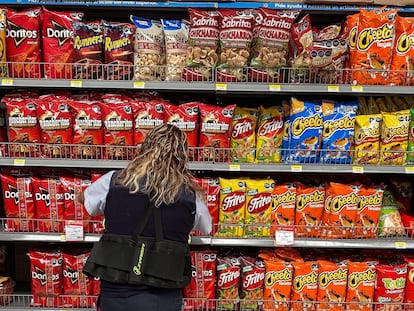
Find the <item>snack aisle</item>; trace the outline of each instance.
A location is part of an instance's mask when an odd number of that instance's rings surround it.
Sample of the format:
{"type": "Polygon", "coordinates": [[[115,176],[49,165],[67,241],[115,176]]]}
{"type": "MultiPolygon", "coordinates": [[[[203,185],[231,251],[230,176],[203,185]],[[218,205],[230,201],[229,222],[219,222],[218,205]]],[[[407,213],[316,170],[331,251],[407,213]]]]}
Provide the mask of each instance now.
{"type": "Polygon", "coordinates": [[[0,32],[6,51],[0,58],[1,91],[0,122],[0,176],[2,193],[0,227],[0,275],[6,274],[0,286],[0,307],[12,310],[93,310],[99,290],[99,281],[85,277],[80,272],[92,243],[98,240],[103,228],[101,218],[91,218],[74,199],[74,189],[86,187],[105,171],[124,167],[149,129],[163,122],[172,122],[186,132],[190,148],[190,166],[207,195],[206,199],[215,224],[212,236],[192,235],[193,281],[185,289],[184,310],[414,310],[414,220],[412,204],[414,109],[412,69],[414,50],[411,30],[414,7],[410,6],[382,9],[382,3],[332,5],[327,3],[225,2],[68,1],[64,2],[0,1],[9,10],[0,10],[0,24],[7,25],[0,32]],[[351,54],[353,38],[360,38],[364,48],[351,54]],[[360,30],[352,20],[360,9],[368,9],[359,17],[360,30]]]}

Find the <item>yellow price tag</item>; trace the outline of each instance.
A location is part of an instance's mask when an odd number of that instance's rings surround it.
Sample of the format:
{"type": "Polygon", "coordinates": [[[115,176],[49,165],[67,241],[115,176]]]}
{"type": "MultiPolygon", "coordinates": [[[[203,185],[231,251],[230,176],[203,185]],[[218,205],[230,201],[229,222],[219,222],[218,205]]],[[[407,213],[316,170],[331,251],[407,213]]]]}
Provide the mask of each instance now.
{"type": "Polygon", "coordinates": [[[406,167],[405,168],[405,173],[408,174],[414,174],[414,167],[412,166],[408,166],[406,167]]]}
{"type": "Polygon", "coordinates": [[[216,83],[216,90],[221,91],[226,91],[227,89],[227,84],[223,83],[216,83]]]}
{"type": "Polygon", "coordinates": [[[232,171],[240,171],[240,164],[230,164],[229,166],[229,170],[232,171]]]}
{"type": "Polygon", "coordinates": [[[25,166],[25,159],[14,159],[14,166],[25,166]]]}
{"type": "Polygon", "coordinates": [[[291,171],[294,172],[302,172],[302,165],[291,165],[291,171]]]}
{"type": "Polygon", "coordinates": [[[77,87],[81,88],[82,86],[82,80],[71,80],[70,82],[70,86],[73,87],[77,87]]]}
{"type": "Polygon", "coordinates": [[[63,233],[61,236],[60,234],[60,240],[62,241],[66,241],[66,237],[63,233]]]}
{"type": "Polygon", "coordinates": [[[328,87],[327,85],[328,92],[339,92],[339,86],[335,85],[329,85],[328,87]]]}
{"type": "Polygon", "coordinates": [[[5,86],[12,86],[14,82],[14,80],[12,79],[2,79],[2,85],[5,86]]]}
{"type": "Polygon", "coordinates": [[[407,247],[406,242],[402,242],[402,241],[400,242],[398,241],[393,244],[395,244],[395,248],[398,249],[406,249],[407,247]]]}
{"type": "Polygon", "coordinates": [[[351,91],[354,92],[363,92],[363,86],[355,85],[357,86],[351,86],[351,91]]]}
{"type": "Polygon", "coordinates": [[[133,84],[133,88],[145,88],[145,82],[143,81],[135,81],[133,84]]]}
{"type": "Polygon", "coordinates": [[[354,166],[352,167],[352,171],[353,173],[357,173],[361,174],[364,173],[364,167],[360,166],[354,166]]]}
{"type": "Polygon", "coordinates": [[[281,91],[281,85],[271,84],[269,86],[269,91],[281,91]]]}

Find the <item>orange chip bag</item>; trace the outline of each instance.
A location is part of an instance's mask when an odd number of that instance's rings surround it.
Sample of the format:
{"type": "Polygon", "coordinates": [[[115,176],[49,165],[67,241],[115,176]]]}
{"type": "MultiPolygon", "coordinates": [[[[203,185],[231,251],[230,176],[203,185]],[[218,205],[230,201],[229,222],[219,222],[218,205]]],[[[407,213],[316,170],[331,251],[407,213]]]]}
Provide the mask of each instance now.
{"type": "Polygon", "coordinates": [[[343,310],[345,297],[347,286],[347,278],[348,272],[347,263],[344,261],[337,263],[325,260],[318,260],[319,269],[318,286],[318,300],[319,304],[317,306],[318,311],[326,310],[327,311],[334,310],[338,311],[343,310]]]}
{"type": "Polygon", "coordinates": [[[267,179],[265,180],[246,180],[246,196],[245,227],[244,236],[248,237],[261,236],[270,236],[270,219],[272,200],[272,193],[275,182],[271,179],[267,179]]]}
{"type": "Polygon", "coordinates": [[[273,200],[271,216],[271,235],[273,236],[277,227],[280,226],[289,226],[294,225],[295,221],[295,213],[296,191],[296,184],[292,183],[283,183],[285,184],[276,185],[273,190],[272,194],[273,200]]]}
{"type": "Polygon", "coordinates": [[[316,310],[315,303],[317,299],[318,283],[318,263],[315,261],[310,261],[308,262],[292,262],[294,269],[293,283],[291,297],[291,311],[301,311],[305,310],[310,311],[316,310]]]}
{"type": "Polygon", "coordinates": [[[388,70],[390,70],[392,50],[395,34],[395,17],[398,10],[391,10],[384,8],[380,8],[369,11],[362,9],[360,13],[355,52],[351,66],[355,71],[353,77],[353,83],[360,84],[388,84],[388,70]]]}
{"type": "Polygon", "coordinates": [[[325,195],[325,190],[323,186],[306,186],[302,184],[298,183],[297,185],[296,208],[295,222],[296,228],[296,236],[301,237],[320,237],[319,226],[322,218],[322,214],[324,209],[325,195]]]}
{"type": "Polygon", "coordinates": [[[243,227],[245,216],[246,190],[246,186],[245,181],[238,179],[229,179],[219,178],[220,184],[220,197],[219,222],[217,236],[234,236],[241,237],[243,234],[243,227]]]}
{"type": "Polygon", "coordinates": [[[266,271],[265,278],[263,298],[264,299],[263,310],[266,311],[289,311],[289,302],[291,294],[292,287],[293,271],[293,267],[290,263],[281,261],[276,261],[269,258],[264,259],[265,267],[266,271]]]}
{"type": "Polygon", "coordinates": [[[395,42],[392,53],[391,71],[390,82],[396,85],[414,85],[414,77],[413,73],[414,67],[414,46],[412,43],[412,38],[414,34],[414,17],[402,17],[398,15],[396,17],[396,30],[395,42]]]}
{"type": "Polygon", "coordinates": [[[268,108],[261,107],[256,134],[256,160],[260,162],[269,162],[276,163],[281,162],[281,148],[284,123],[283,124],[284,111],[281,106],[275,106],[268,108]]]}
{"type": "Polygon", "coordinates": [[[6,77],[7,75],[7,63],[6,52],[6,20],[7,10],[3,8],[0,8],[0,77],[6,77]]]}
{"type": "Polygon", "coordinates": [[[384,190],[380,187],[361,187],[358,193],[360,200],[357,212],[356,225],[354,237],[375,238],[377,235],[380,212],[382,205],[382,201],[384,190]]]}
{"type": "Polygon", "coordinates": [[[327,186],[326,192],[331,196],[329,210],[329,226],[327,229],[327,237],[332,238],[348,238],[352,236],[356,218],[357,209],[359,204],[358,189],[355,185],[343,184],[332,182],[327,186]]]}
{"type": "Polygon", "coordinates": [[[375,262],[367,262],[348,262],[348,283],[346,296],[346,300],[348,303],[347,310],[352,311],[371,311],[373,306],[372,304],[374,296],[375,282],[377,277],[376,273],[375,262]]]}
{"type": "Polygon", "coordinates": [[[234,162],[254,162],[255,156],[256,134],[256,127],[258,116],[258,110],[253,108],[236,107],[234,111],[232,123],[232,129],[230,141],[231,153],[232,158],[234,162]]]}
{"type": "Polygon", "coordinates": [[[285,260],[291,262],[291,261],[298,262],[304,262],[304,261],[300,253],[296,249],[290,248],[277,248],[274,250],[276,255],[285,260]]]}

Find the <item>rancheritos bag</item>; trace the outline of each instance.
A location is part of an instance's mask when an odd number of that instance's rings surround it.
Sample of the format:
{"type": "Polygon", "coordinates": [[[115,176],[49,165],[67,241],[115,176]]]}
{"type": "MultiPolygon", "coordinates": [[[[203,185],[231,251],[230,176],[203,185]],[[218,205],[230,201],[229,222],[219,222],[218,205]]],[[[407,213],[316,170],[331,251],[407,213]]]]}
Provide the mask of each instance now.
{"type": "Polygon", "coordinates": [[[104,233],[99,242],[95,243],[83,270],[84,273],[91,276],[98,276],[103,280],[110,282],[137,285],[146,285],[163,288],[182,288],[190,282],[191,276],[191,264],[190,249],[188,244],[163,239],[160,208],[156,208],[151,201],[151,203],[142,222],[138,224],[132,236],[109,234],[104,233]],[[144,237],[140,236],[149,218],[153,212],[156,232],[156,237],[144,237]]]}

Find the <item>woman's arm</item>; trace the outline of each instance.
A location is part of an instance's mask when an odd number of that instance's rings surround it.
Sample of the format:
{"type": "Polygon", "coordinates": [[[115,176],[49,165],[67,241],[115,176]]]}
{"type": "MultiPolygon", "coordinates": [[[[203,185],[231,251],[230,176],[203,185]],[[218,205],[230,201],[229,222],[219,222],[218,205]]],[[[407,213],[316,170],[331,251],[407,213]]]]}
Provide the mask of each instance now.
{"type": "Polygon", "coordinates": [[[105,209],[106,197],[109,190],[112,176],[115,171],[110,171],[102,176],[88,187],[85,191],[77,194],[77,198],[78,202],[83,203],[87,212],[92,216],[99,215],[103,214],[105,209]]]}
{"type": "Polygon", "coordinates": [[[196,196],[196,211],[194,225],[193,229],[198,230],[204,233],[205,234],[210,234],[212,230],[212,221],[211,216],[207,207],[204,201],[200,198],[198,194],[196,196]]]}

